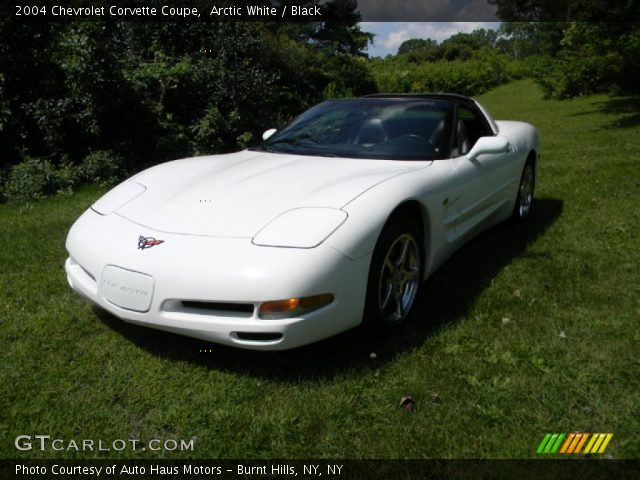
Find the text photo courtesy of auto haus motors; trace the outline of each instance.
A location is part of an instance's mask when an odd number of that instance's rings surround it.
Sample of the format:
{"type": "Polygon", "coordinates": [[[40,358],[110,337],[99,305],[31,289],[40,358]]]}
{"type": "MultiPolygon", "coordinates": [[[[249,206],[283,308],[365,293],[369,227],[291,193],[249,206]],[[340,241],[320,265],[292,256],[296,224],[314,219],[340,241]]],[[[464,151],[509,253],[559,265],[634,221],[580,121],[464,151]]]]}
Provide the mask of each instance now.
{"type": "Polygon", "coordinates": [[[378,94],[356,99],[325,101],[302,113],[282,130],[266,130],[261,145],[235,153],[178,160],[152,167],[123,182],[98,200],[76,221],[68,235],[66,270],[70,287],[125,321],[238,347],[267,350],[288,349],[311,343],[359,325],[364,320],[377,331],[394,330],[411,314],[420,284],[457,248],[480,231],[510,218],[525,220],[532,206],[537,166],[538,132],[525,122],[494,120],[485,108],[470,97],[445,94],[390,95],[378,94]]]}

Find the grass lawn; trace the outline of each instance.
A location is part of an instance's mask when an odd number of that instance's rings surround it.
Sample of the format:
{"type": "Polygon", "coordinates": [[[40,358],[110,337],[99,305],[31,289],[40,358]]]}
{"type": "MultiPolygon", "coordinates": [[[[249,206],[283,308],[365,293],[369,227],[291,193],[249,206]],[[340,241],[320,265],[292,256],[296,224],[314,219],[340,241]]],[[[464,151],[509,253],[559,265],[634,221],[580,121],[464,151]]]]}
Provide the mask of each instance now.
{"type": "Polygon", "coordinates": [[[522,226],[501,225],[471,241],[423,285],[416,320],[395,337],[374,342],[356,331],[292,352],[264,353],[232,349],[129,325],[96,311],[68,288],[63,268],[65,235],[74,220],[104,191],[90,186],[71,196],[38,201],[29,209],[9,204],[0,205],[0,457],[283,458],[532,458],[545,432],[614,432],[606,455],[617,458],[640,457],[640,160],[640,119],[637,100],[596,96],[561,102],[545,101],[532,81],[523,80],[498,88],[480,98],[496,118],[524,120],[539,127],[542,143],[537,199],[530,221],[522,226]],[[18,434],[46,434],[62,439],[197,438],[193,452],[17,452],[12,444],[18,434]],[[415,398],[416,409],[409,413],[398,406],[405,394],[415,398]]]}

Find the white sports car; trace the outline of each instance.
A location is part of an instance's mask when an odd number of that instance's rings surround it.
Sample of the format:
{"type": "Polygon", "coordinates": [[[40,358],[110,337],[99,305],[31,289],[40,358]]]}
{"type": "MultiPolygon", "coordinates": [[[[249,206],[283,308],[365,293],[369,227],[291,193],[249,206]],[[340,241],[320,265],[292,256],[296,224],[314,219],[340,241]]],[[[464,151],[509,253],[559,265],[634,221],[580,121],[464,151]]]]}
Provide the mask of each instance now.
{"type": "Polygon", "coordinates": [[[538,133],[530,124],[512,121],[495,121],[479,103],[468,97],[445,94],[418,95],[373,95],[357,99],[326,101],[306,111],[281,131],[266,130],[261,146],[230,154],[181,159],[152,167],[127,180],[103,196],[75,222],[68,235],[66,270],[70,287],[125,321],[233,346],[266,350],[288,349],[313,342],[364,323],[382,333],[402,325],[411,313],[421,283],[460,245],[480,231],[509,218],[524,219],[530,213],[537,170],[538,133]]]}

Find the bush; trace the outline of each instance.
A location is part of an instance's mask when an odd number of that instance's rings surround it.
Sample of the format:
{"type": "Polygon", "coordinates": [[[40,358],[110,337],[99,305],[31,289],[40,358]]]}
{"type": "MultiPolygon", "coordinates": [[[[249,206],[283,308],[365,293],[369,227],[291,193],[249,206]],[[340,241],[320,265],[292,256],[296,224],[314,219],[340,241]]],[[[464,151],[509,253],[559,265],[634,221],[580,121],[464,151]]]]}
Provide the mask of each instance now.
{"type": "Polygon", "coordinates": [[[636,22],[573,22],[564,27],[562,39],[555,54],[541,59],[535,75],[546,96],[557,99],[569,98],[601,92],[622,93],[637,93],[640,89],[637,79],[640,74],[640,68],[637,59],[640,54],[640,25],[636,22]]]}
{"type": "Polygon", "coordinates": [[[110,151],[100,150],[91,153],[85,157],[80,165],[77,169],[80,180],[87,183],[96,183],[102,186],[112,186],[118,183],[124,175],[123,169],[124,159],[118,155],[110,151]]]}
{"type": "Polygon", "coordinates": [[[42,198],[57,191],[59,180],[54,166],[49,160],[37,158],[28,158],[22,162],[13,166],[9,171],[4,190],[4,194],[8,200],[22,202],[42,198]]]}
{"type": "Polygon", "coordinates": [[[171,23],[112,22],[105,24],[86,22],[55,23],[43,22],[4,28],[0,19],[0,157],[20,161],[26,156],[49,158],[54,166],[61,165],[59,159],[65,155],[81,170],[76,173],[72,167],[59,167],[64,190],[77,181],[96,181],[102,184],[112,184],[120,175],[124,164],[128,170],[138,170],[155,163],[193,155],[231,152],[248,145],[267,128],[281,125],[320,99],[325,88],[333,82],[327,93],[338,95],[371,93],[375,87],[362,56],[370,35],[359,31],[355,2],[339,2],[342,14],[353,11],[345,22],[331,22],[321,25],[311,22],[220,22],[213,25],[186,23],[177,28],[171,23]],[[109,152],[116,152],[124,158],[116,157],[109,152]],[[48,73],[34,76],[34,71],[48,73]]]}
{"type": "Polygon", "coordinates": [[[104,187],[112,186],[119,182],[124,175],[122,158],[109,151],[96,151],[86,156],[80,165],[74,165],[64,157],[57,168],[49,159],[27,157],[24,161],[11,167],[4,183],[0,177],[0,191],[7,200],[23,203],[56,194],[70,194],[74,188],[83,183],[96,183],[104,187]]]}
{"type": "Polygon", "coordinates": [[[55,171],[55,181],[56,193],[66,195],[71,195],[73,192],[73,188],[79,183],[80,179],[79,169],[71,163],[65,158],[59,167],[55,171]]]}
{"type": "Polygon", "coordinates": [[[458,60],[449,62],[445,61],[429,62],[415,64],[398,57],[382,60],[373,60],[371,66],[380,92],[407,93],[432,92],[441,92],[456,93],[466,95],[477,95],[510,80],[507,60],[505,56],[486,51],[480,51],[474,59],[464,61],[458,60]]]}

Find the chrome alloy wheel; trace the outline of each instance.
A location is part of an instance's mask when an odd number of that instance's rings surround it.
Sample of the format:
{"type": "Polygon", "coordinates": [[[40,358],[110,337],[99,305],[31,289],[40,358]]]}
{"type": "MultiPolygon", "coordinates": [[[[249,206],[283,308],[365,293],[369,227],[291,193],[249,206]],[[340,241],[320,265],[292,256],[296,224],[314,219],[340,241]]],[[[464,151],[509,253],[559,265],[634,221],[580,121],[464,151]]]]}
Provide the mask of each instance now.
{"type": "Polygon", "coordinates": [[[534,181],[534,172],[532,163],[527,163],[525,167],[519,189],[518,200],[518,213],[520,218],[526,218],[529,212],[533,201],[534,181]]]}
{"type": "Polygon", "coordinates": [[[389,324],[395,324],[403,321],[413,305],[420,282],[420,251],[414,236],[405,232],[393,241],[385,256],[381,271],[378,292],[378,305],[384,321],[389,324]]]}

